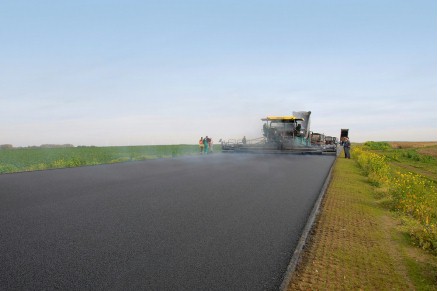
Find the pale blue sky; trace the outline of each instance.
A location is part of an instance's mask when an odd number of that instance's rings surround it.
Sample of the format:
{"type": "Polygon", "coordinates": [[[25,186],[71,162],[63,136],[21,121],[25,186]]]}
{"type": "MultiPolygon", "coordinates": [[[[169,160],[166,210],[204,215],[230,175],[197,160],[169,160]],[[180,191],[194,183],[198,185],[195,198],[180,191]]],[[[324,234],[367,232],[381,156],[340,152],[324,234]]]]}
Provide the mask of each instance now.
{"type": "Polygon", "coordinates": [[[249,139],[261,136],[262,118],[268,115],[288,115],[293,111],[312,110],[312,131],[338,136],[341,128],[350,128],[351,141],[386,140],[436,141],[437,135],[437,1],[351,1],[256,1],[206,0],[188,1],[15,1],[0,1],[0,144],[10,143],[16,146],[37,145],[47,143],[71,143],[75,145],[126,145],[196,143],[200,136],[209,135],[216,139],[240,138],[245,134],[249,139]]]}

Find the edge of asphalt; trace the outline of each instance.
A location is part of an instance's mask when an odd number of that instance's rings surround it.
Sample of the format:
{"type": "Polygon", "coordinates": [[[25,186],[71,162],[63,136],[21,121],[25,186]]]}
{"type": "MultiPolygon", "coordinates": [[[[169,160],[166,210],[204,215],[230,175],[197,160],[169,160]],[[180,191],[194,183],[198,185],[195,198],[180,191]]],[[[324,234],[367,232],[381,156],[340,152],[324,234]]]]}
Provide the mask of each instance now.
{"type": "Polygon", "coordinates": [[[322,187],[319,195],[308,218],[307,222],[304,228],[295,250],[292,256],[288,265],[281,284],[279,290],[283,291],[287,290],[293,275],[301,258],[303,251],[311,230],[316,219],[320,211],[320,207],[331,180],[332,171],[339,155],[341,151],[337,151],[336,157],[331,166],[324,183],[322,187]]]}

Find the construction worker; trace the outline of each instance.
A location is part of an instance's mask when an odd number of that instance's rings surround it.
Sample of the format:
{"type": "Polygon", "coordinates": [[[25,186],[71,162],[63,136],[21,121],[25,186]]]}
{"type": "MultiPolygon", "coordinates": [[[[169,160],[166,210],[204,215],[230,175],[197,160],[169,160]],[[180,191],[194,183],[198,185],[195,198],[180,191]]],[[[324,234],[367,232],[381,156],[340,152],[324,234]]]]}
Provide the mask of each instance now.
{"type": "Polygon", "coordinates": [[[344,154],[345,152],[345,158],[351,159],[350,158],[350,150],[351,144],[348,138],[349,137],[344,137],[344,140],[342,144],[343,144],[344,154]]]}
{"type": "Polygon", "coordinates": [[[204,148],[204,141],[203,137],[201,137],[198,143],[199,143],[200,153],[201,154],[203,154],[204,148]]]}
{"type": "Polygon", "coordinates": [[[208,136],[206,136],[203,140],[204,150],[204,154],[208,154],[208,136]]]}
{"type": "Polygon", "coordinates": [[[209,152],[212,153],[213,151],[213,142],[212,138],[209,138],[208,142],[209,152]]]}

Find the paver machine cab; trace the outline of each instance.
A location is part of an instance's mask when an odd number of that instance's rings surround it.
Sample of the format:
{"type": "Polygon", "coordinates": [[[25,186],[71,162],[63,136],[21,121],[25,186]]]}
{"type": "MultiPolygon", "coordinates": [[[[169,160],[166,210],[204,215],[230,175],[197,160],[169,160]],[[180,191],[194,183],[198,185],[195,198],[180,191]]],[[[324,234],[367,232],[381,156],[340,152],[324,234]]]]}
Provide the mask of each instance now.
{"type": "Polygon", "coordinates": [[[241,142],[234,141],[222,142],[222,150],[225,151],[252,152],[275,153],[321,153],[320,149],[311,145],[310,119],[311,111],[299,111],[287,116],[270,116],[261,119],[263,122],[262,137],[252,140],[241,142]]]}

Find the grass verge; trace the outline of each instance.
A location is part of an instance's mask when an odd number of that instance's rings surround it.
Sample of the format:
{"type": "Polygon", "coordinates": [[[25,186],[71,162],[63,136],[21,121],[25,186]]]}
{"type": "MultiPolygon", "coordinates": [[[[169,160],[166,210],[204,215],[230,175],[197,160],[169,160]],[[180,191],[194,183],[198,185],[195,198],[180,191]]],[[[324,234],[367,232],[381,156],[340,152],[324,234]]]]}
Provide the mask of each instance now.
{"type": "MultiPolygon", "coordinates": [[[[110,147],[81,147],[59,148],[22,148],[0,149],[0,174],[28,171],[85,166],[143,160],[161,158],[170,158],[179,156],[194,155],[199,155],[199,147],[196,145],[160,145],[156,146],[132,146],[110,147]]],[[[214,151],[218,151],[220,146],[215,144],[214,151]]]]}
{"type": "Polygon", "coordinates": [[[404,225],[395,214],[383,208],[377,197],[376,188],[369,183],[367,178],[362,174],[355,161],[339,158],[333,170],[332,180],[325,196],[320,215],[308,243],[300,263],[290,283],[288,290],[346,290],[354,289],[373,290],[437,290],[437,264],[434,256],[411,245],[410,236],[404,231],[404,225]]]}

